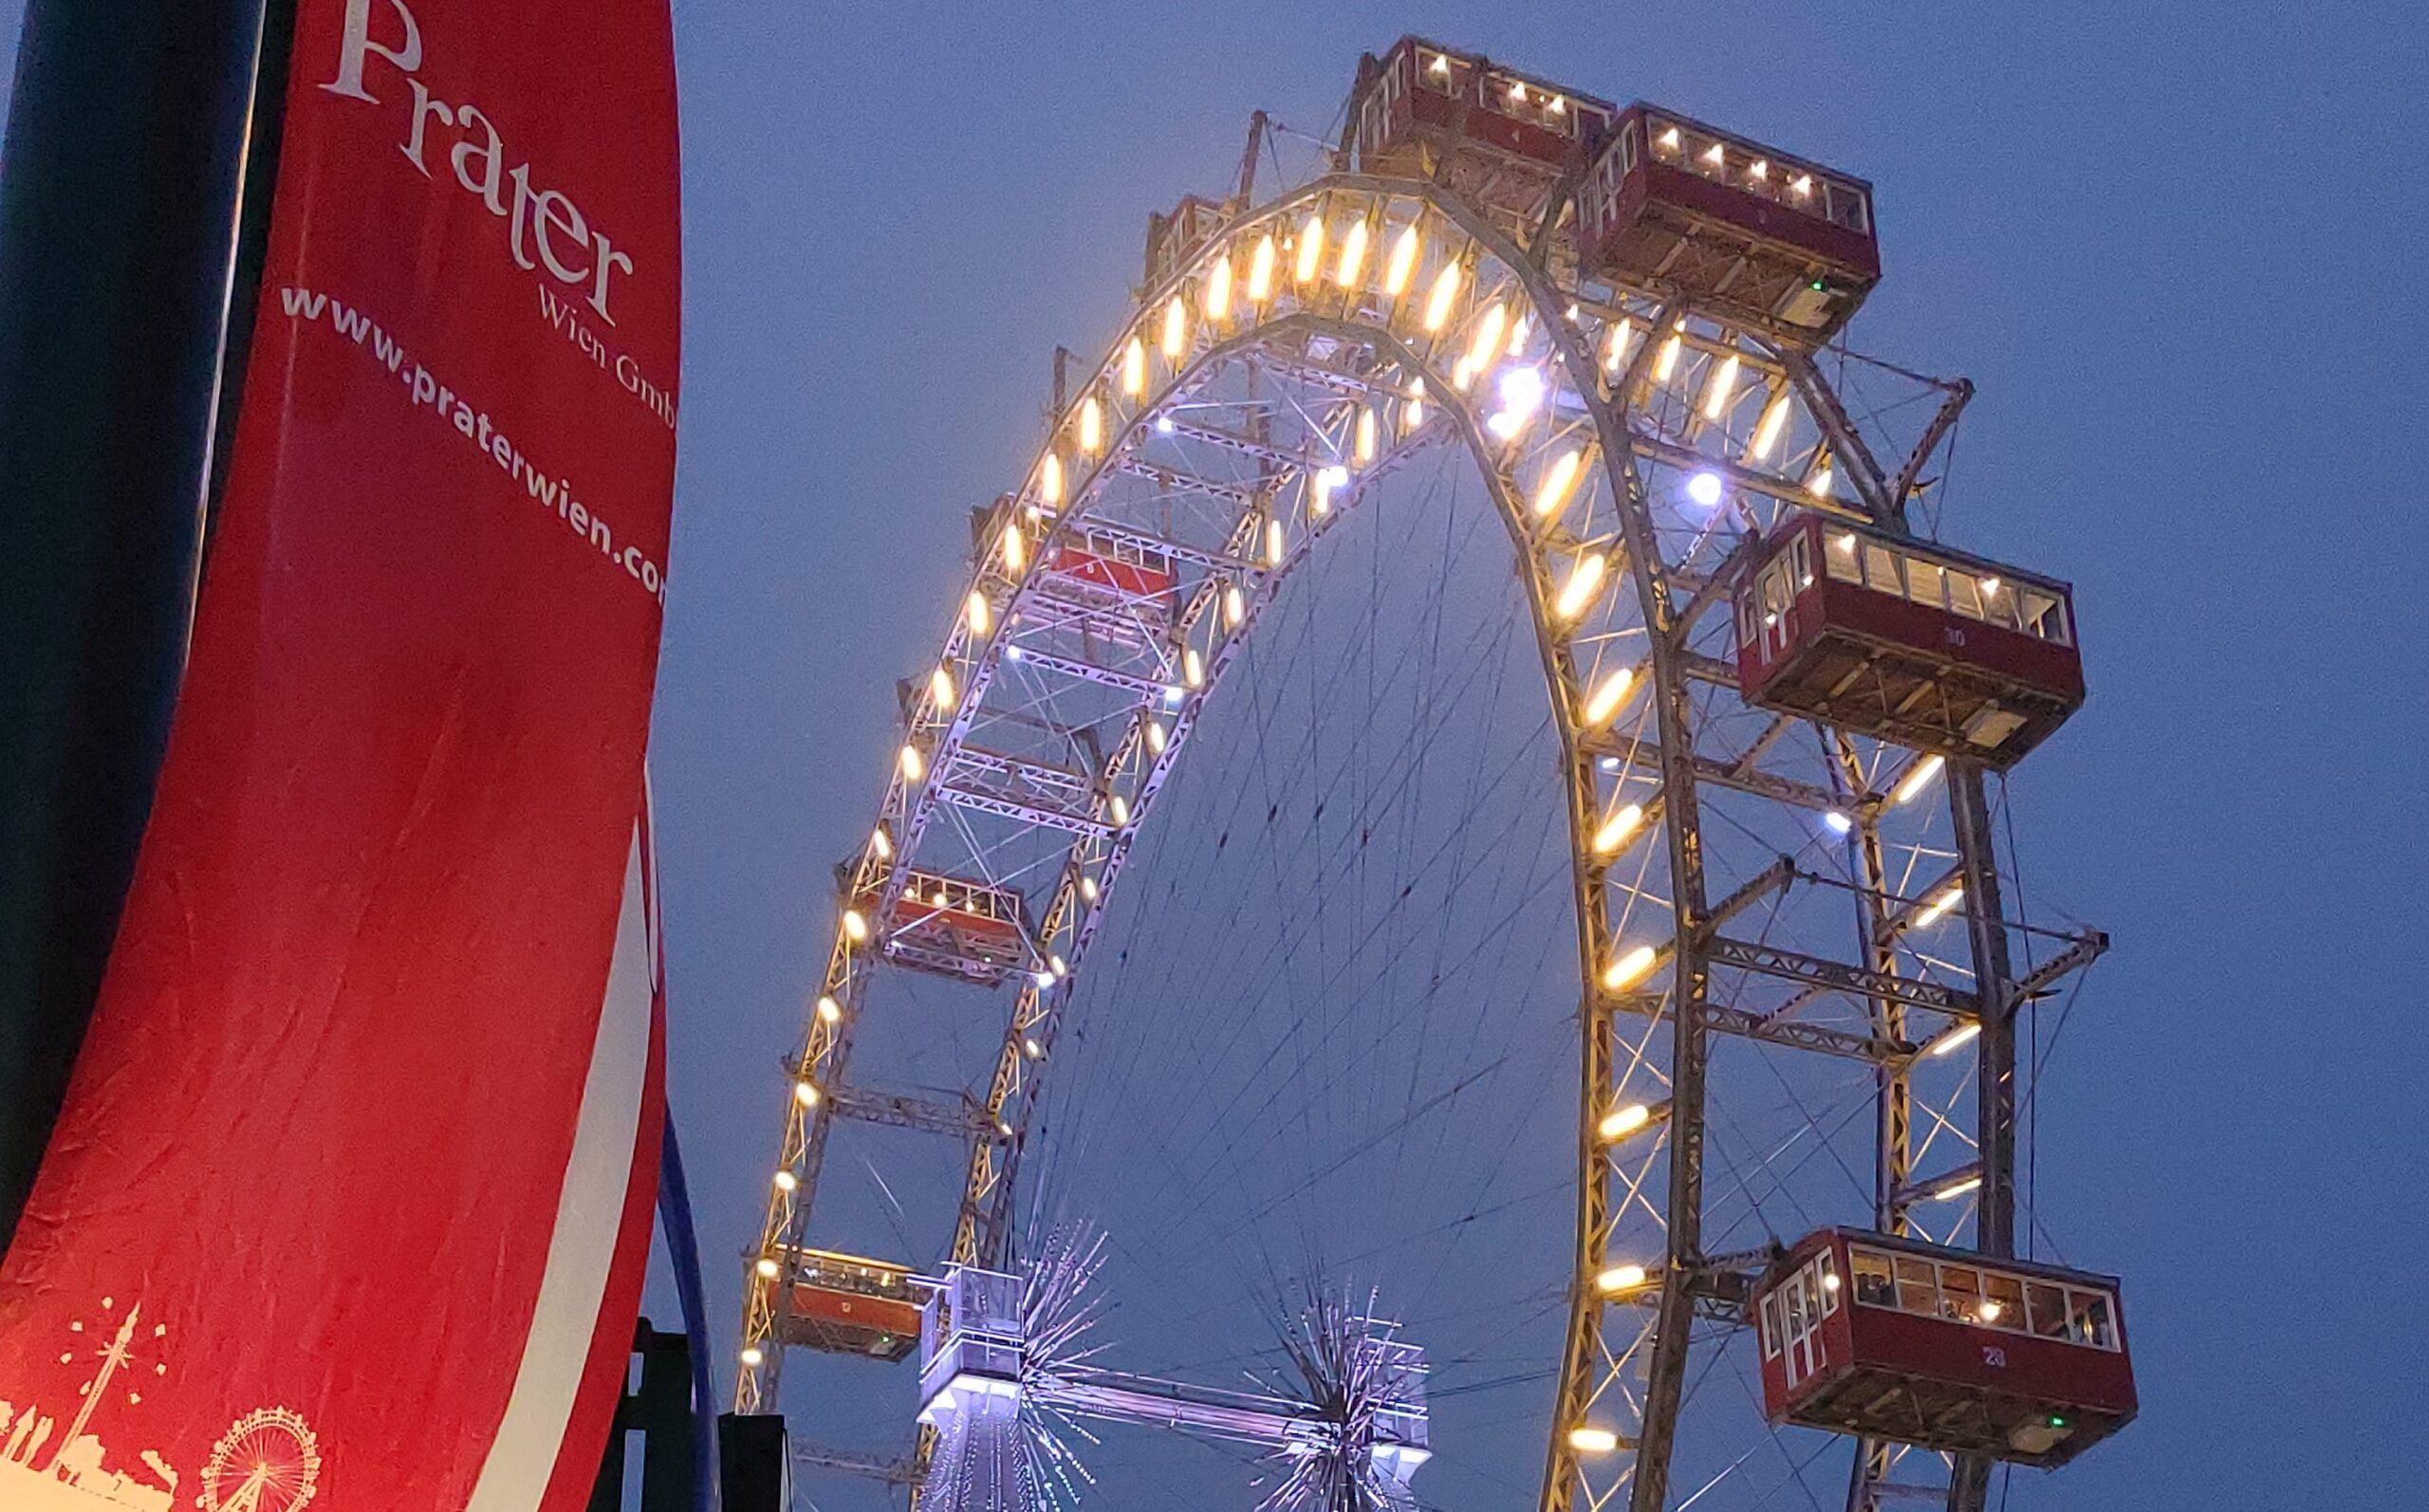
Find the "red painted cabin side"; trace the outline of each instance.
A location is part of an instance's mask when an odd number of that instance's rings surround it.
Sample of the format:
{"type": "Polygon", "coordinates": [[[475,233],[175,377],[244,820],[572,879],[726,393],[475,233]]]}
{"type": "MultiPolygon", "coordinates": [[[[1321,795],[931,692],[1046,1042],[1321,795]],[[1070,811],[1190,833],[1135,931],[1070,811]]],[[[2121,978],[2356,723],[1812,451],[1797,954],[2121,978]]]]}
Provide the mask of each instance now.
{"type": "Polygon", "coordinates": [[[998,985],[1028,957],[1021,894],[1011,889],[914,870],[883,920],[883,951],[897,963],[989,986],[998,985]]]}
{"type": "Polygon", "coordinates": [[[1759,1341],[1766,1413],[1770,1420],[2048,1467],[2063,1464],[2130,1422],[2139,1408],[2114,1278],[1976,1254],[1864,1231],[1831,1229],[1808,1237],[1772,1269],[1749,1309],[1759,1341]]]}
{"type": "Polygon", "coordinates": [[[1881,267],[1869,184],[1655,106],[1638,102],[1620,114],[1611,140],[1601,150],[1578,194],[1579,255],[1584,266],[1627,281],[1669,285],[1708,309],[1750,321],[1801,344],[1819,344],[1844,325],[1880,279],[1881,267]]]}
{"type": "Polygon", "coordinates": [[[1426,174],[1446,163],[1453,187],[1479,205],[1521,218],[1538,215],[1563,174],[1604,139],[1618,113],[1613,103],[1499,65],[1479,54],[1459,52],[1416,37],[1402,37],[1367,74],[1357,106],[1359,160],[1366,169],[1396,168],[1426,174]]]}
{"type": "Polygon", "coordinates": [[[920,1304],[904,1267],[816,1250],[788,1251],[790,1260],[789,1308],[783,1306],[784,1275],[756,1280],[778,1323],[778,1339],[785,1345],[899,1361],[918,1348],[920,1304]]]}
{"type": "Polygon", "coordinates": [[[2067,585],[1939,546],[1808,514],[1773,536],[1735,591],[1738,681],[1749,703],[2004,770],[2052,732],[2084,702],[2085,687],[2067,585]]]}
{"type": "Polygon", "coordinates": [[[1078,543],[1061,542],[1048,551],[1042,569],[1077,583],[1103,590],[1124,601],[1149,600],[1167,607],[1175,601],[1177,578],[1169,559],[1136,550],[1123,552],[1115,543],[1088,537],[1078,543]]]}

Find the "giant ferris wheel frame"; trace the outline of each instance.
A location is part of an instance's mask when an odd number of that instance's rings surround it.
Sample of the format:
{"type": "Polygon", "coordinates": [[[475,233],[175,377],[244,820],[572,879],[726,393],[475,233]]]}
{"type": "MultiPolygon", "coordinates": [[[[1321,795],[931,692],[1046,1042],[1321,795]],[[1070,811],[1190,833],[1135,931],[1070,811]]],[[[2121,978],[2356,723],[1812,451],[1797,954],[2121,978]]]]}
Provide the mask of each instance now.
{"type": "MultiPolygon", "coordinates": [[[[869,839],[846,867],[843,908],[794,1077],[746,1315],[737,1407],[774,1405],[789,1285],[768,1283],[802,1253],[829,1134],[839,1119],[960,1134],[969,1152],[949,1261],[1002,1268],[1011,1262],[1013,1174],[1071,987],[1126,856],[1223,671],[1289,572],[1398,461],[1437,443],[1468,450],[1508,530],[1538,646],[1565,775],[1581,989],[1577,1211],[1567,1327],[1540,1499],[1542,1508],[1664,1507],[1696,1330],[1735,1330],[1769,1249],[1707,1244],[1707,1092],[1716,1041],[1863,1062],[1876,1086],[1872,1226],[2010,1255],[2016,1245],[2016,1008],[2105,949],[2096,931],[2062,936],[2008,920],[1983,772],[1744,706],[1727,658],[1734,530],[1808,510],[1897,531],[1972,389],[1889,370],[1929,400],[1901,467],[1885,470],[1796,333],[1710,317],[1675,290],[1581,272],[1549,213],[1532,227],[1475,206],[1437,180],[1355,173],[1337,152],[1332,171],[1249,209],[1250,175],[1211,235],[1172,254],[1101,363],[1057,398],[1050,434],[1022,487],[987,516],[970,588],[933,672],[905,689],[905,739],[869,839]],[[846,1078],[868,987],[913,868],[1044,891],[1023,930],[1026,958],[985,1095],[956,1106],[864,1089],[846,1078]],[[1040,563],[1081,544],[1126,543],[1175,567],[1167,602],[1073,604],[1040,563]],[[1817,924],[1814,897],[1853,905],[1855,958],[1842,960],[1847,913],[1817,924]],[[1917,944],[1944,919],[1964,937],[1961,955],[1917,944]],[[2012,942],[2037,937],[2058,948],[2019,973],[2012,942]],[[1796,844],[1818,826],[1837,873],[1796,844]]],[[[1849,1506],[1921,1492],[1959,1512],[1981,1507],[1991,1466],[1865,1442],[1855,1455],[1849,1506]]]]}

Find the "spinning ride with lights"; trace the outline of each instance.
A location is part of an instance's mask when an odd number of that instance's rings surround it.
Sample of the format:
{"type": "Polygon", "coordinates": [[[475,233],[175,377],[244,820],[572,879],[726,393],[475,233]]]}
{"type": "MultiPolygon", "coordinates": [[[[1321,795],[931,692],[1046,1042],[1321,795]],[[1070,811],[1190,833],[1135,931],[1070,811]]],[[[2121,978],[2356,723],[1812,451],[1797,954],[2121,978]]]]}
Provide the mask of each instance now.
{"type": "MultiPolygon", "coordinates": [[[[1309,1505],[1397,1504],[1426,1447],[1418,1346],[1333,1306],[1316,1352],[1389,1377],[1360,1416],[1057,1367],[1035,1343],[1042,1282],[1016,1237],[1015,1174],[1108,898],[1210,699],[1294,573],[1381,484],[1427,455],[1465,454],[1511,543],[1559,747],[1578,978],[1574,1239],[1539,1491],[1544,1509],[1678,1506],[1744,1460],[1698,1427],[1713,1362],[1760,1363],[1760,1431],[1846,1445],[1848,1507],[1920,1498],[1975,1512],[1997,1463],[2059,1464],[2133,1415],[2116,1282],[2018,1254],[2019,1039],[2031,1008],[2106,949],[2105,935],[2024,920],[1996,778],[2080,705],[2083,685],[2067,587],[1923,538],[1970,384],[1922,378],[1834,344],[1880,276],[1869,185],[1652,105],[1618,105],[1415,38],[1363,61],[1341,137],[1316,173],[1258,201],[1259,116],[1236,193],[1151,220],[1142,299],[1101,362],[1058,378],[1050,435],[1020,487],[974,517],[974,572],[936,663],[901,689],[903,737],[869,839],[841,867],[836,932],[793,1076],[764,1232],[751,1257],[736,1405],[771,1411],[788,1349],[921,1359],[921,1443],[900,1459],[811,1450],[809,1462],[919,1484],[928,1506],[1023,1506],[1054,1493],[1059,1450],[984,1425],[1057,1412],[1221,1430],[1358,1483],[1309,1505]],[[1742,1171],[1721,1191],[1708,1178],[1719,1092],[1790,1102],[1808,1063],[1861,1077],[1870,1201],[1774,1232],[1742,1171]],[[966,1156],[937,1275],[810,1245],[831,1135],[845,1123],[950,1136],[966,1156]],[[854,1056],[880,979],[907,968],[1009,999],[991,1064],[957,1099],[878,1090],[854,1056]]],[[[1785,1158],[1758,1175],[1786,1191],[1800,1168],[1785,1158]]]]}

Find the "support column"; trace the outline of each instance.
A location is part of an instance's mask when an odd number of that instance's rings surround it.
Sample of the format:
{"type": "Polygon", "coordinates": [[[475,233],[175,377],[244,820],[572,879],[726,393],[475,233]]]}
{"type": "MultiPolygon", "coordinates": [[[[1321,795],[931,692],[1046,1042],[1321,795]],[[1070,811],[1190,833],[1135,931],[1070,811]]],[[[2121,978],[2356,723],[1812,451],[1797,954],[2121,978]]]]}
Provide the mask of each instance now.
{"type": "MultiPolygon", "coordinates": [[[[2005,1258],[2014,1253],[2014,1161],[2015,1072],[2012,1019],[2008,1012],[2012,976],[1992,826],[1980,766],[1951,760],[1948,769],[1952,816],[1963,883],[1981,1030],[1977,1042],[1976,1132],[1982,1183],[1977,1196],[1976,1248],[1987,1255],[2005,1258]]],[[[1987,1499],[1992,1462],[1977,1456],[1959,1457],[1953,1467],[1947,1503],[1949,1512],[1981,1512],[1987,1499]]]]}
{"type": "Polygon", "coordinates": [[[1976,1248],[1989,1255],[2007,1257],[2014,1255],[2014,1126],[2016,1102],[2013,1025],[2010,1011],[2012,972],[1990,817],[1980,767],[1952,761],[1949,774],[1952,813],[1956,827],[1982,1028],[1978,1041],[1977,1136],[1983,1183],[1978,1195],[1976,1248]]]}
{"type": "MultiPolygon", "coordinates": [[[[1877,1069],[1874,1226],[1882,1232],[1904,1233],[1908,1227],[1904,1208],[1895,1201],[1912,1180],[1911,1084],[1906,1064],[1894,1062],[1877,1069]]],[[[1859,946],[1868,968],[1886,978],[1898,975],[1898,962],[1884,905],[1889,880],[1877,813],[1867,808],[1855,818],[1847,842],[1862,887],[1854,899],[1859,946]]],[[[1888,1480],[1895,1449],[1886,1440],[1860,1439],[1851,1472],[1847,1512],[1880,1512],[1874,1488],[1888,1480]]],[[[1870,1001],[1870,1019],[1875,1033],[1895,1043],[1907,1039],[1906,1006],[1884,995],[1870,1001]]],[[[1852,796],[1867,786],[1863,764],[1854,742],[1842,732],[1831,736],[1843,782],[1852,796]]]]}

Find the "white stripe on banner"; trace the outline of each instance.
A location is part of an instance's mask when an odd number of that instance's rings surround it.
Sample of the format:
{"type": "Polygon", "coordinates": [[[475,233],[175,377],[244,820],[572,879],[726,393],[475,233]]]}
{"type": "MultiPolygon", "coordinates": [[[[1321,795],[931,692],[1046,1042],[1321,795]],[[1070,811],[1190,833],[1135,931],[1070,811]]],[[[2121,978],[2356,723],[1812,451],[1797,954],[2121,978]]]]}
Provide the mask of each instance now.
{"type": "Polygon", "coordinates": [[[654,970],[642,874],[642,852],[638,830],[628,863],[606,993],[540,1291],[510,1401],[466,1512],[533,1512],[544,1497],[559,1455],[596,1333],[629,1189],[649,1055],[654,970]]]}

